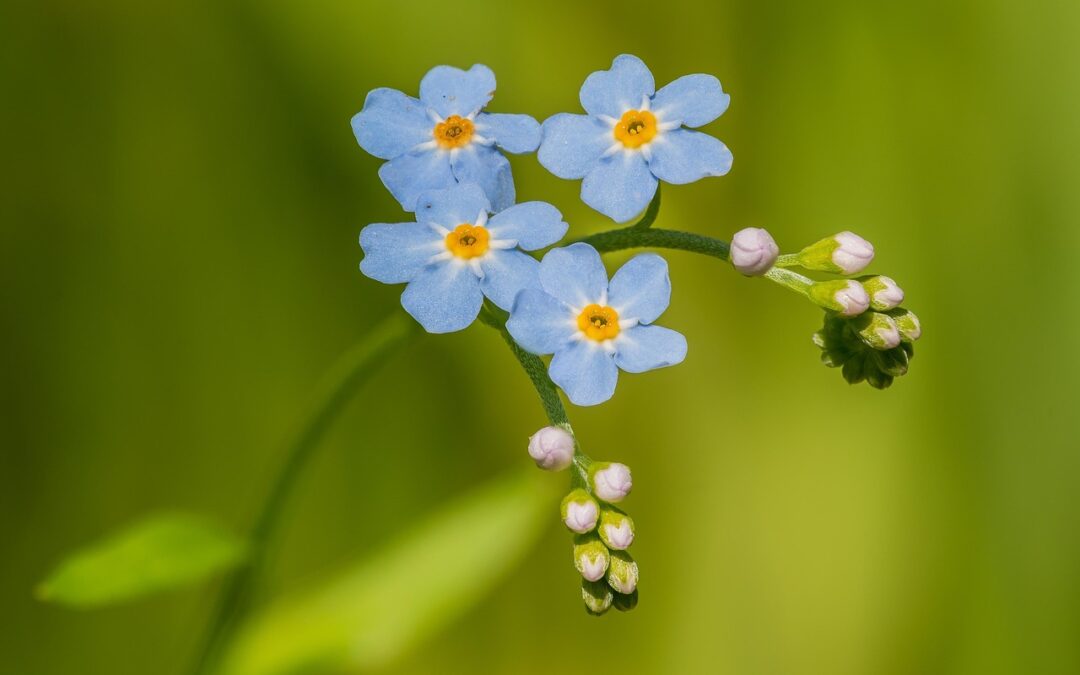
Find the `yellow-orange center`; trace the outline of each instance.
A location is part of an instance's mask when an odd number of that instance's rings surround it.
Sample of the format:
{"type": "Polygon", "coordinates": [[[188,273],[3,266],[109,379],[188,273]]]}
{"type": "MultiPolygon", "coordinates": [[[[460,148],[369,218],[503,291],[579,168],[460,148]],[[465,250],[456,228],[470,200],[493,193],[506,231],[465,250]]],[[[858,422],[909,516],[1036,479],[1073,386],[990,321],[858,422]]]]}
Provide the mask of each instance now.
{"type": "Polygon", "coordinates": [[[612,339],[620,333],[618,313],[613,308],[596,304],[589,304],[578,317],[577,322],[579,329],[589,338],[596,341],[602,341],[612,339]]]}
{"type": "Polygon", "coordinates": [[[461,224],[445,236],[445,243],[449,251],[456,257],[467,260],[481,256],[489,249],[489,232],[485,227],[477,225],[461,224]]]}
{"type": "Polygon", "coordinates": [[[437,123],[434,129],[434,136],[438,144],[445,149],[459,148],[465,146],[470,142],[475,130],[473,122],[467,118],[463,118],[457,115],[451,115],[441,122],[437,123]]]}
{"type": "Polygon", "coordinates": [[[614,137],[628,148],[637,148],[649,142],[656,136],[657,130],[656,118],[649,110],[628,110],[621,117],[614,127],[614,137]]]}

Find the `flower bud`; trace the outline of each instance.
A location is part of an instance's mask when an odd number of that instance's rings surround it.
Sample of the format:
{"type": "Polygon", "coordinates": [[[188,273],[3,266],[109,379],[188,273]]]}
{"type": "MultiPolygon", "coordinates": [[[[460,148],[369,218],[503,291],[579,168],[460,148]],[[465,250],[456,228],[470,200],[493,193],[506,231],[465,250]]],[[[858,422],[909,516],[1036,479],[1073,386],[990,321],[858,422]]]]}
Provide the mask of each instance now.
{"type": "Polygon", "coordinates": [[[594,533],[576,537],[573,551],[575,566],[584,579],[591,581],[597,581],[603,578],[609,566],[610,556],[608,549],[594,533]]]}
{"type": "Polygon", "coordinates": [[[917,316],[909,310],[902,308],[896,308],[888,313],[892,318],[896,324],[902,340],[908,343],[918,340],[921,335],[921,324],[917,316]]]}
{"type": "Polygon", "coordinates": [[[853,280],[835,280],[831,281],[817,282],[810,286],[808,293],[811,300],[822,307],[839,313],[844,316],[856,316],[866,311],[870,305],[870,298],[862,284],[853,280]]]}
{"type": "Polygon", "coordinates": [[[861,340],[867,345],[877,350],[886,350],[896,348],[901,343],[901,336],[896,323],[889,315],[876,312],[868,312],[853,321],[852,326],[861,340]]]}
{"type": "Polygon", "coordinates": [[[878,311],[890,310],[900,305],[903,301],[905,296],[903,290],[889,277],[877,275],[860,279],[864,288],[869,295],[871,308],[878,311]]]}
{"type": "Polygon", "coordinates": [[[590,481],[594,495],[602,500],[609,502],[619,502],[632,490],[632,479],[630,469],[626,465],[619,463],[598,462],[593,464],[589,470],[590,481]]]}
{"type": "Polygon", "coordinates": [[[870,264],[874,257],[874,248],[868,241],[851,232],[845,231],[819,241],[803,249],[798,255],[799,264],[807,269],[850,275],[860,272],[870,264]]]}
{"type": "Polygon", "coordinates": [[[567,528],[576,533],[582,534],[590,532],[596,528],[600,511],[597,502],[583,489],[578,488],[567,495],[562,501],[561,510],[562,519],[567,528]]]}
{"type": "Polygon", "coordinates": [[[633,542],[635,535],[633,520],[627,515],[616,509],[606,508],[601,511],[599,530],[598,531],[602,541],[610,550],[626,550],[633,542]]]}
{"type": "Polygon", "coordinates": [[[563,428],[553,426],[549,426],[541,429],[529,438],[528,453],[533,458],[539,468],[551,471],[560,471],[566,468],[571,464],[575,449],[574,437],[563,428]]]}
{"type": "Polygon", "coordinates": [[[763,228],[745,228],[734,235],[731,242],[730,251],[730,260],[733,266],[741,273],[747,276],[759,276],[768,271],[776,261],[779,254],[779,249],[771,235],[763,228]]]}
{"type": "Polygon", "coordinates": [[[590,614],[597,615],[604,614],[613,604],[614,594],[608,585],[602,581],[594,581],[582,580],[582,597],[587,610],[590,614]]]}
{"type": "Polygon", "coordinates": [[[616,610],[625,612],[634,609],[638,602],[638,592],[636,588],[631,594],[624,594],[618,593],[614,594],[612,605],[616,610]]]}
{"type": "Polygon", "coordinates": [[[623,594],[631,594],[636,590],[639,574],[637,564],[626,551],[616,551],[610,554],[610,561],[607,573],[608,584],[617,592],[623,594]]]}

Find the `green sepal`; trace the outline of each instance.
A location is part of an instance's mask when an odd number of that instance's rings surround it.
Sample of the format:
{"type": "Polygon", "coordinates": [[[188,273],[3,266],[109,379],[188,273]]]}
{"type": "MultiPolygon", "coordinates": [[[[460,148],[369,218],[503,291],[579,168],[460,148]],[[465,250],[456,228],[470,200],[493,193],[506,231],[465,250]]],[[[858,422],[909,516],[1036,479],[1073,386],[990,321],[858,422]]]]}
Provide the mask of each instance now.
{"type": "Polygon", "coordinates": [[[594,582],[583,579],[581,585],[582,597],[587,612],[592,615],[598,616],[606,613],[613,603],[615,595],[611,588],[603,580],[594,582]]]}

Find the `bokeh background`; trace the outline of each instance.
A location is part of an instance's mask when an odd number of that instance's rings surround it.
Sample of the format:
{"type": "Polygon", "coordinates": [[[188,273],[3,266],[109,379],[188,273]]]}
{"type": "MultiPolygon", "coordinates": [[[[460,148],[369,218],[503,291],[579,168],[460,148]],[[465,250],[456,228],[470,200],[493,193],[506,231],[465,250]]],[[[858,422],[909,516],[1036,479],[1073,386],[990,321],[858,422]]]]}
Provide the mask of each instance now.
{"type": "MultiPolygon", "coordinates": [[[[642,600],[634,613],[586,617],[553,500],[549,525],[523,561],[472,606],[382,669],[390,673],[498,673],[967,674],[1080,672],[1080,439],[1077,418],[1080,275],[1080,4],[1065,1],[761,2],[295,2],[235,0],[153,2],[51,0],[0,6],[2,182],[0,251],[0,671],[6,673],[184,673],[210,613],[220,581],[90,613],[38,603],[31,589],[65,553],[154,509],[181,508],[212,514],[243,532],[282,458],[282,440],[299,421],[321,372],[397,305],[400,291],[360,276],[357,236],[364,224],[402,217],[348,128],[368,89],[387,85],[413,93],[428,67],[488,63],[500,82],[491,110],[547,116],[577,109],[582,79],[624,51],[642,56],[662,84],[690,71],[716,74],[733,97],[729,111],[706,129],[733,148],[732,174],[666,190],[659,225],[727,237],[742,226],[766,226],[789,252],[832,232],[852,228],[877,245],[877,270],[898,278],[925,327],[911,373],[885,392],[848,384],[821,364],[810,340],[821,313],[774,284],[742,278],[716,260],[669,252],[675,295],[663,322],[687,334],[690,353],[684,366],[622,379],[610,404],[570,412],[589,451],[633,466],[642,600]]],[[[525,438],[544,421],[534,394],[496,334],[479,325],[457,335],[422,337],[393,359],[347,409],[300,485],[271,575],[271,592],[289,592],[370,553],[410,523],[496,475],[526,464],[525,438]]],[[[579,235],[611,225],[578,201],[578,183],[560,181],[527,156],[512,158],[520,198],[553,201],[579,235]]],[[[565,477],[535,473],[555,494],[565,477]]]]}

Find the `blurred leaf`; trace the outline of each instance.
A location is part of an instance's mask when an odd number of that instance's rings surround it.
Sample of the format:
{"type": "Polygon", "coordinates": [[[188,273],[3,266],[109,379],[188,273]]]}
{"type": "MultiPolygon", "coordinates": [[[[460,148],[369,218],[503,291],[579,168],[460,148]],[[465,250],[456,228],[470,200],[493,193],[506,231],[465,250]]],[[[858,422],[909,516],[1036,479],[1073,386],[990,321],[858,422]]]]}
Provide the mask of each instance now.
{"type": "Polygon", "coordinates": [[[540,534],[542,521],[552,496],[538,487],[537,477],[515,472],[444,508],[371,557],[309,592],[274,603],[253,619],[240,636],[225,665],[228,675],[266,675],[342,669],[366,669],[387,663],[470,607],[522,558],[540,534]]]}
{"type": "Polygon", "coordinates": [[[66,558],[37,589],[38,599],[74,607],[88,608],[112,604],[193,582],[236,565],[245,557],[246,545],[242,540],[213,522],[200,516],[182,513],[163,513],[150,516],[100,542],[80,550],[66,558]]]}

